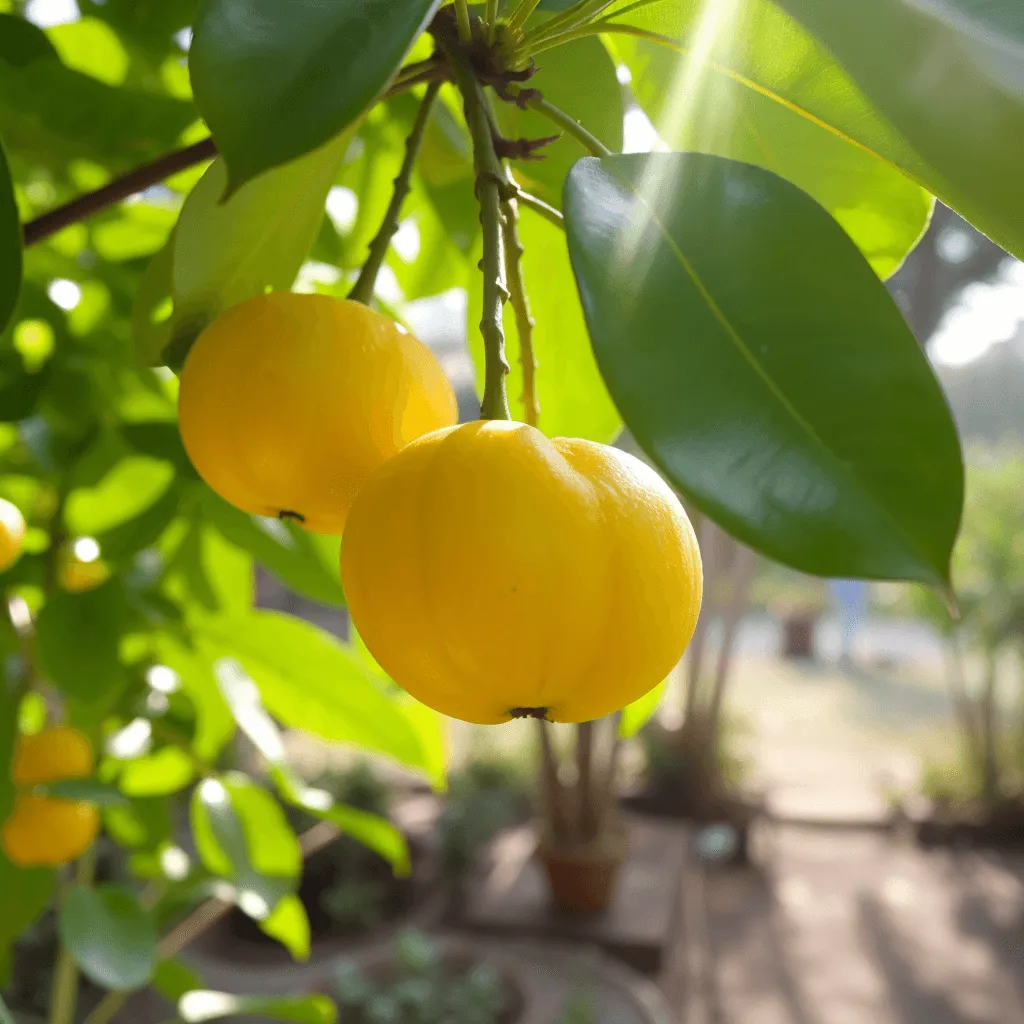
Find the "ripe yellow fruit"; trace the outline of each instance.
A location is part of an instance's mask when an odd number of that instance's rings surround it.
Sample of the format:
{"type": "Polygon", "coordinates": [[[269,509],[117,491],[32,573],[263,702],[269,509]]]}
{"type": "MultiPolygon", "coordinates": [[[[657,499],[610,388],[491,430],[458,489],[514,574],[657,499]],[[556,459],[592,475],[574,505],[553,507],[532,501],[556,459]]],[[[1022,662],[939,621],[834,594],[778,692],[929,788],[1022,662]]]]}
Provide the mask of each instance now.
{"type": "Polygon", "coordinates": [[[40,795],[30,792],[32,787],[59,780],[85,777],[92,773],[94,762],[92,750],[86,737],[75,729],[61,726],[44,730],[36,735],[19,737],[11,772],[13,784],[30,791],[18,793],[13,812],[4,823],[0,836],[4,850],[11,861],[21,866],[55,866],[77,858],[90,846],[99,829],[99,813],[90,803],[40,795]]]}
{"type": "Polygon", "coordinates": [[[26,528],[25,520],[17,507],[5,499],[0,499],[0,573],[10,568],[18,558],[21,552],[26,528]]]}
{"type": "Polygon", "coordinates": [[[677,497],[653,470],[622,451],[581,439],[548,439],[534,427],[508,422],[477,422],[431,434],[410,445],[378,472],[355,501],[342,542],[341,571],[352,620],[371,653],[393,680],[422,702],[451,717],[486,725],[526,716],[571,723],[596,719],[628,704],[661,682],[681,657],[694,631],[702,595],[702,568],[695,534],[677,497]]]}
{"type": "Polygon", "coordinates": [[[198,472],[214,490],[233,505],[252,514],[294,519],[316,533],[341,534],[351,503],[365,481],[388,459],[416,437],[457,421],[456,397],[438,362],[428,348],[388,318],[359,303],[325,296],[279,292],[253,298],[225,312],[199,337],[187,358],[180,380],[179,419],[182,440],[198,472]]]}

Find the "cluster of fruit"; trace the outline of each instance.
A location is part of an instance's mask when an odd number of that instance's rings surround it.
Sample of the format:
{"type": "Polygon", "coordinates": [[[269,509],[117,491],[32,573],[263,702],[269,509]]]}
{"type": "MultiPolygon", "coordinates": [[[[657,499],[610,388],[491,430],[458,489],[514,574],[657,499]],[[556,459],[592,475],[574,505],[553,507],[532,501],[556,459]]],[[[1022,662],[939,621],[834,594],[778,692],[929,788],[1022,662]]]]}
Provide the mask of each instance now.
{"type": "Polygon", "coordinates": [[[703,576],[695,534],[677,497],[651,468],[620,450],[585,440],[547,437],[531,426],[511,421],[477,421],[458,426],[455,393],[429,349],[390,319],[352,300],[277,292],[250,299],[224,313],[195,341],[180,378],[179,425],[185,446],[199,474],[221,496],[247,513],[296,521],[310,531],[342,535],[341,575],[353,623],[381,667],[410,694],[448,716],[488,725],[520,716],[575,723],[601,717],[635,700],[660,682],[680,658],[693,632],[700,606],[703,576]]]}

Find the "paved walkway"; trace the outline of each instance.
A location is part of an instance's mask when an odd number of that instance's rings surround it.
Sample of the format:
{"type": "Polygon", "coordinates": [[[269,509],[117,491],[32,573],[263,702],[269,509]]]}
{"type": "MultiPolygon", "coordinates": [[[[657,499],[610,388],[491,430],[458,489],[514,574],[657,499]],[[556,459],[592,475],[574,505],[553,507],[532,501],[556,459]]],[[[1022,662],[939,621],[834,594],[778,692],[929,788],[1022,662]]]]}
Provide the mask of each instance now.
{"type": "Polygon", "coordinates": [[[976,854],[926,853],[875,834],[801,829],[770,825],[758,836],[756,870],[697,869],[684,892],[685,936],[665,983],[677,1002],[682,1024],[1024,1024],[1024,859],[976,854]]]}

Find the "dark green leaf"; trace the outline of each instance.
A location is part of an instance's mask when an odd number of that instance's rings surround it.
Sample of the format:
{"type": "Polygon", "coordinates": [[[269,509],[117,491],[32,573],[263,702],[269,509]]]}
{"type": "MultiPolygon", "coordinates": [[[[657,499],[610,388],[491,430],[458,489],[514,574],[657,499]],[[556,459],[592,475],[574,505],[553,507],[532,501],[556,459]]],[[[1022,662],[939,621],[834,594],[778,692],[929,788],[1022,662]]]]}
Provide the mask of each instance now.
{"type": "Polygon", "coordinates": [[[57,592],[51,595],[38,618],[36,638],[39,656],[46,675],[66,695],[91,706],[106,707],[120,694],[127,682],[127,677],[119,661],[119,643],[124,624],[126,606],[120,582],[114,579],[100,587],[83,593],[57,592]]]}
{"type": "Polygon", "coordinates": [[[175,1003],[187,992],[201,988],[204,983],[202,976],[193,968],[176,959],[160,961],[156,968],[152,982],[152,987],[162,996],[170,1002],[175,1003]]]}
{"type": "Polygon", "coordinates": [[[196,1024],[224,1018],[262,1017],[297,1024],[334,1024],[337,1017],[337,1010],[333,1001],[322,995],[288,996],[238,996],[222,992],[204,991],[192,991],[183,996],[178,1005],[179,1018],[187,1024],[196,1024]]]}
{"type": "MultiPolygon", "coordinates": [[[[171,340],[166,356],[177,358],[218,313],[246,299],[273,289],[290,288],[323,220],[325,201],[348,147],[351,136],[347,132],[321,148],[252,181],[225,202],[220,202],[228,178],[223,160],[215,160],[187,198],[174,233],[171,280],[174,311],[167,322],[171,340]]],[[[148,343],[141,334],[136,343],[144,348],[148,343]]]]}
{"type": "Polygon", "coordinates": [[[651,4],[617,20],[650,27],[682,43],[675,49],[627,35],[608,36],[619,58],[630,68],[634,94],[670,149],[703,152],[756,164],[787,178],[818,200],[844,227],[881,277],[886,278],[898,268],[927,225],[933,202],[931,196],[879,155],[856,144],[806,113],[805,106],[827,102],[830,113],[869,125],[878,119],[830,56],[794,28],[788,18],[768,3],[736,9],[739,23],[723,25],[723,31],[708,36],[711,53],[691,44],[705,7],[696,0],[684,0],[676,5],[651,4]],[[776,77],[786,82],[785,103],[777,94],[757,88],[756,82],[777,86],[776,77]]]}
{"type": "Polygon", "coordinates": [[[0,978],[5,974],[4,968],[11,945],[24,930],[36,920],[49,903],[55,887],[55,872],[48,868],[21,868],[11,863],[0,848],[0,891],[3,895],[3,912],[0,916],[0,978]]]}
{"type": "Polygon", "coordinates": [[[22,241],[20,220],[11,177],[3,147],[0,144],[0,333],[4,329],[16,305],[21,285],[22,265],[22,241]]]}
{"type": "MultiPolygon", "coordinates": [[[[615,64],[601,40],[594,37],[574,41],[540,54],[537,59],[539,70],[528,86],[540,89],[546,99],[578,121],[614,152],[621,151],[623,142],[624,107],[622,87],[617,79],[615,64]]],[[[500,103],[497,111],[502,133],[511,139],[526,138],[533,139],[562,134],[562,138],[543,149],[543,160],[516,163],[515,177],[525,190],[539,196],[555,206],[560,206],[564,181],[571,166],[588,151],[574,138],[565,134],[545,116],[532,110],[522,110],[513,104],[500,103]]]]}
{"type": "Polygon", "coordinates": [[[430,771],[434,757],[425,747],[420,729],[408,718],[399,702],[386,695],[380,681],[369,672],[359,657],[348,647],[324,631],[304,621],[278,613],[262,611],[238,619],[212,619],[196,625],[206,639],[225,655],[236,658],[259,686],[266,707],[280,722],[336,742],[349,742],[392,757],[412,767],[430,771]]]}
{"type": "Polygon", "coordinates": [[[328,5],[312,0],[207,0],[199,14],[189,60],[196,101],[227,159],[232,191],[259,173],[311,152],[350,126],[381,93],[437,7],[440,0],[336,0],[328,5]]]}
{"type": "Polygon", "coordinates": [[[950,413],[928,363],[890,296],[849,238],[816,202],[788,182],[757,167],[704,155],[654,154],[581,160],[570,176],[565,195],[569,246],[598,363],[632,434],[673,483],[722,526],[749,545],[797,568],[822,575],[906,579],[947,586],[950,552],[959,524],[964,493],[960,448],[950,413]]]}
{"type": "Polygon", "coordinates": [[[0,14],[0,58],[14,67],[22,67],[40,58],[58,59],[57,51],[43,30],[28,20],[13,14],[0,14]]]}
{"type": "Polygon", "coordinates": [[[271,518],[251,516],[236,509],[211,491],[204,493],[204,512],[208,520],[233,544],[244,549],[293,591],[313,600],[335,607],[344,607],[345,599],[339,572],[339,538],[312,534],[294,524],[271,518]]]}
{"type": "Polygon", "coordinates": [[[88,802],[103,807],[128,804],[127,798],[115,787],[101,782],[94,778],[76,778],[56,781],[49,783],[44,787],[47,795],[69,800],[88,802]]]}
{"type": "Polygon", "coordinates": [[[124,887],[105,885],[94,888],[76,885],[67,892],[61,908],[59,923],[61,940],[86,976],[100,987],[121,991],[137,989],[148,983],[152,977],[156,962],[157,931],[151,915],[142,908],[134,892],[124,887]]]}
{"type": "Polygon", "coordinates": [[[172,836],[173,828],[169,801],[158,797],[146,799],[129,799],[122,804],[105,807],[103,811],[104,828],[108,835],[121,845],[133,850],[154,851],[172,836]]]}

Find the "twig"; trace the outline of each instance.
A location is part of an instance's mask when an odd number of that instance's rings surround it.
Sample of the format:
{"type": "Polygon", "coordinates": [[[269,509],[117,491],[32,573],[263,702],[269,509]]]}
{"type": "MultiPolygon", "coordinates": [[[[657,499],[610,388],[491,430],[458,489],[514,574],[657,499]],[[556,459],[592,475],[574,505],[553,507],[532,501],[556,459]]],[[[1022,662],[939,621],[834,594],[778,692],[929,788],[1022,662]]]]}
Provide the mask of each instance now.
{"type": "Polygon", "coordinates": [[[541,753],[543,786],[546,794],[548,814],[554,837],[560,840],[567,840],[571,834],[571,825],[565,803],[565,790],[559,775],[557,758],[551,740],[548,723],[541,719],[536,719],[538,736],[541,753]]]}
{"type": "Polygon", "coordinates": [[[533,331],[535,323],[531,310],[522,270],[522,257],[525,251],[518,229],[518,208],[516,199],[507,199],[503,205],[505,216],[505,231],[504,235],[506,268],[511,302],[515,315],[520,348],[520,359],[523,382],[522,398],[525,422],[531,426],[537,426],[540,412],[536,391],[536,374],[537,362],[533,346],[533,331]]]}
{"type": "Polygon", "coordinates": [[[528,208],[542,216],[552,224],[564,231],[564,219],[562,213],[537,197],[519,189],[516,197],[519,204],[528,208]]]}
{"type": "Polygon", "coordinates": [[[96,190],[80,196],[61,206],[26,223],[23,228],[23,240],[26,247],[36,244],[56,233],[162,181],[168,177],[216,155],[216,147],[212,137],[208,137],[192,145],[166,154],[133,170],[96,190]]]}
{"type": "Polygon", "coordinates": [[[622,747],[621,726],[624,711],[620,710],[610,716],[610,725],[612,732],[607,762],[606,774],[602,782],[602,792],[599,810],[600,817],[599,828],[603,827],[611,813],[615,799],[615,789],[618,771],[618,765],[622,747]]]}
{"type": "Polygon", "coordinates": [[[610,156],[613,152],[591,133],[568,114],[533,91],[525,99],[526,106],[542,114],[577,140],[588,152],[597,157],[610,156]]]}
{"type": "MultiPolygon", "coordinates": [[[[23,244],[27,247],[37,244],[68,226],[86,219],[180,172],[217,155],[216,145],[212,136],[186,147],[173,151],[137,168],[93,191],[79,196],[65,204],[25,223],[23,227],[23,244]]],[[[428,60],[405,67],[383,98],[387,99],[425,81],[443,80],[445,69],[436,60],[428,60]]]]}
{"type": "Polygon", "coordinates": [[[459,39],[463,45],[468,45],[472,40],[472,31],[467,0],[455,0],[455,6],[459,39]]]}
{"type": "Polygon", "coordinates": [[[394,182],[394,192],[380,227],[369,247],[369,254],[357,280],[348,297],[367,305],[371,303],[377,278],[394,235],[399,227],[402,206],[410,191],[413,171],[433,105],[439,91],[441,82],[434,80],[429,86],[422,102],[415,122],[406,142],[406,151],[404,161],[394,182]]]}
{"type": "Polygon", "coordinates": [[[493,46],[496,36],[496,27],[498,12],[498,0],[486,0],[485,17],[488,44],[493,46]]]}
{"type": "Polygon", "coordinates": [[[476,195],[479,203],[483,240],[483,254],[480,266],[483,273],[483,311],[480,327],[485,349],[485,384],[480,416],[485,419],[510,419],[505,380],[509,368],[505,354],[503,307],[509,296],[506,284],[502,242],[501,209],[503,198],[511,193],[502,165],[495,152],[486,97],[468,58],[455,39],[449,36],[444,23],[435,23],[436,38],[447,56],[463,98],[467,123],[473,142],[476,195]]]}

